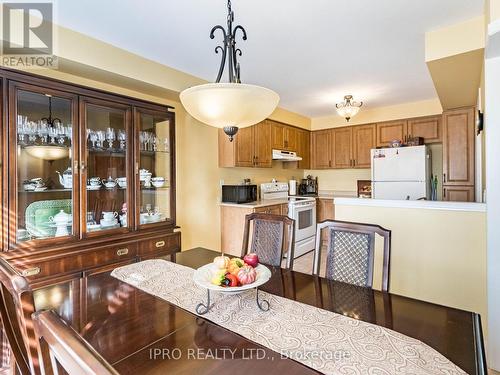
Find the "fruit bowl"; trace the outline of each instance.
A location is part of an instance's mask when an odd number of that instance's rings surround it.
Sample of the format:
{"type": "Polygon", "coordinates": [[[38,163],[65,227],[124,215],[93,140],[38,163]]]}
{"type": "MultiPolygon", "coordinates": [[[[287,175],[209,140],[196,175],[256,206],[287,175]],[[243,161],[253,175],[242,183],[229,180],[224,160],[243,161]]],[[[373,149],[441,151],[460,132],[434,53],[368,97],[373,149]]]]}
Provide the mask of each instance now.
{"type": "Polygon", "coordinates": [[[205,289],[226,294],[237,294],[250,289],[256,288],[266,283],[271,277],[271,272],[265,265],[260,264],[255,267],[256,275],[255,281],[249,284],[231,287],[225,287],[214,285],[211,281],[214,271],[213,263],[211,263],[198,268],[195,272],[193,278],[195,283],[205,289]]]}

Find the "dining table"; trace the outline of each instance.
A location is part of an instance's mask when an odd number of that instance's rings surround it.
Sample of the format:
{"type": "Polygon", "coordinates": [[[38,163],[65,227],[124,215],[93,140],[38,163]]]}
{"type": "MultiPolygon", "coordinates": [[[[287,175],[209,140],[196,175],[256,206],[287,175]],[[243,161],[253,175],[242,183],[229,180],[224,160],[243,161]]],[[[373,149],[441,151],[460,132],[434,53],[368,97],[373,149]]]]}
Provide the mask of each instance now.
{"type": "MultiPolygon", "coordinates": [[[[227,329],[203,316],[189,311],[112,276],[110,270],[87,275],[84,282],[65,282],[55,285],[38,287],[34,292],[36,309],[53,309],[121,374],[253,374],[258,373],[315,374],[319,372],[247,338],[232,330],[227,329]]],[[[330,280],[322,277],[277,267],[268,267],[271,271],[271,279],[259,288],[264,292],[392,330],[420,341],[438,352],[469,374],[486,374],[486,366],[480,316],[474,313],[402,296],[330,280]]],[[[195,269],[211,262],[221,253],[201,247],[177,253],[171,260],[178,264],[195,269]]]]}

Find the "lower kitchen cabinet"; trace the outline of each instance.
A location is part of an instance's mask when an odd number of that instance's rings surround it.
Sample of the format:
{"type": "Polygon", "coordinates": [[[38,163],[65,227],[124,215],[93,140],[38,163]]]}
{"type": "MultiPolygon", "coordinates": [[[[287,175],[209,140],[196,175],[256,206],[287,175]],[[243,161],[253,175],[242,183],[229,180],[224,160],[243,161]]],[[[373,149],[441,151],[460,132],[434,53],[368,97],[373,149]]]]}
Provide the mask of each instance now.
{"type": "Polygon", "coordinates": [[[334,212],[334,206],[333,199],[329,199],[319,198],[317,200],[317,221],[318,223],[326,220],[334,220],[335,215],[334,212]]]}
{"type": "Polygon", "coordinates": [[[475,202],[475,188],[470,186],[443,186],[443,201],[468,202],[475,202]]]}
{"type": "Polygon", "coordinates": [[[234,256],[240,256],[242,248],[245,220],[246,215],[253,213],[259,213],[279,215],[288,215],[288,204],[284,203],[285,204],[279,204],[254,208],[247,206],[232,206],[221,205],[221,251],[234,256]]]}

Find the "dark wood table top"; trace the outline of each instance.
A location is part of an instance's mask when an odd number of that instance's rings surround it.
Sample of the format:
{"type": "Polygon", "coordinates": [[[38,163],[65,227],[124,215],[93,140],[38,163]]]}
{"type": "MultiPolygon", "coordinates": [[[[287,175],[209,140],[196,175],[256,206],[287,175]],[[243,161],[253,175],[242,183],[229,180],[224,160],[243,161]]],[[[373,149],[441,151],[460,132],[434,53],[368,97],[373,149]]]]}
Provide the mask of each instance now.
{"type": "MultiPolygon", "coordinates": [[[[287,375],[317,373],[297,362],[285,358],[230,331],[116,279],[110,276],[110,271],[88,276],[84,282],[67,282],[54,286],[42,288],[35,291],[36,308],[53,308],[67,321],[107,360],[122,374],[218,374],[253,373],[268,371],[272,368],[274,374],[283,369],[287,375]]],[[[261,288],[271,293],[392,329],[428,344],[470,374],[480,374],[484,367],[483,344],[479,317],[473,313],[337,282],[306,274],[272,267],[272,279],[261,288]]],[[[218,253],[206,249],[198,248],[176,254],[176,262],[194,268],[210,262],[218,253]]]]}

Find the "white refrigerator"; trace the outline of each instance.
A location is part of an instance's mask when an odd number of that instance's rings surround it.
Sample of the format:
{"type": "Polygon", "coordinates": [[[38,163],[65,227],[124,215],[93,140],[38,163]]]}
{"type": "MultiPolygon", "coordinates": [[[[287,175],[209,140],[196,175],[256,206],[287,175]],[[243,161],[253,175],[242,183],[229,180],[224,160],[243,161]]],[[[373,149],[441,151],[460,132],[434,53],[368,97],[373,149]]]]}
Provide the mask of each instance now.
{"type": "Polygon", "coordinates": [[[372,197],[376,199],[401,200],[417,200],[423,198],[430,199],[431,190],[430,186],[431,172],[431,157],[428,149],[426,145],[420,146],[394,148],[374,149],[371,150],[371,157],[372,163],[371,167],[372,179],[372,197]]]}

